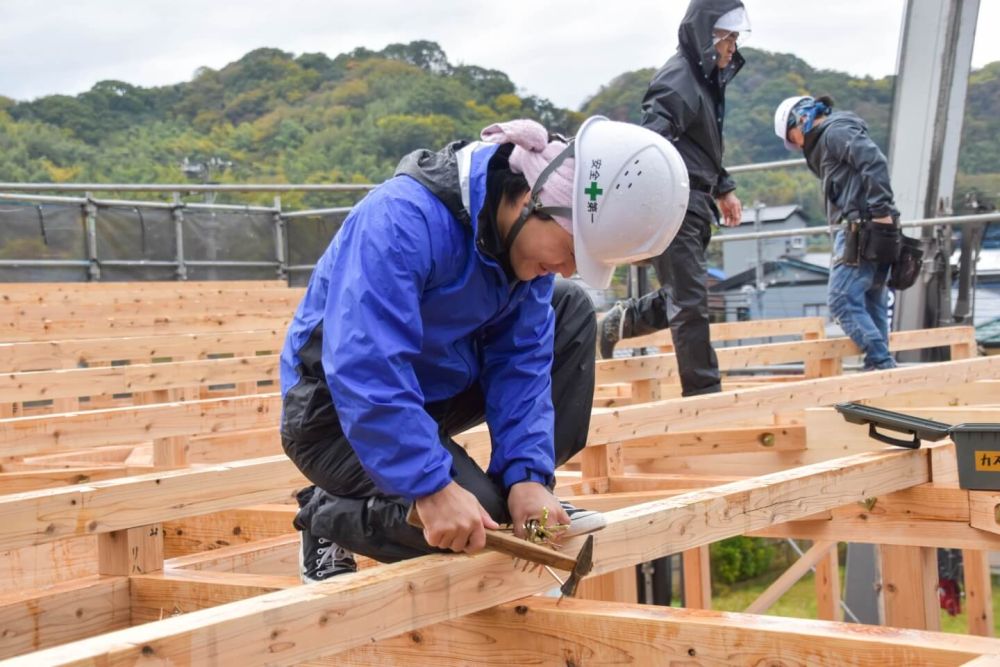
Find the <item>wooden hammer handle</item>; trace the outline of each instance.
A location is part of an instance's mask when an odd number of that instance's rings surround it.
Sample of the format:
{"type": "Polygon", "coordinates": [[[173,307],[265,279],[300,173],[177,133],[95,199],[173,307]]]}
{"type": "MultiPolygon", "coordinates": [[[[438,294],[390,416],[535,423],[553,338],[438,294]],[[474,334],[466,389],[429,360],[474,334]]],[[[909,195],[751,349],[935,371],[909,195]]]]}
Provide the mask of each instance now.
{"type": "MultiPolygon", "coordinates": [[[[572,572],[577,563],[575,559],[543,546],[532,543],[508,533],[496,530],[486,529],[486,546],[501,553],[535,563],[546,565],[565,571],[572,572]]],[[[414,504],[410,509],[406,521],[417,528],[424,528],[414,504]]]]}

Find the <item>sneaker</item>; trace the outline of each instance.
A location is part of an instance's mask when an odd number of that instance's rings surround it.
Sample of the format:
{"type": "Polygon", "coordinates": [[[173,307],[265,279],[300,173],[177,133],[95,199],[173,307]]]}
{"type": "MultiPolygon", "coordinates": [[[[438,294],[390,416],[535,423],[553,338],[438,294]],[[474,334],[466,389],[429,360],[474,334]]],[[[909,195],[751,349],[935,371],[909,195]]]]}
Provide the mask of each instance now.
{"type": "Polygon", "coordinates": [[[560,500],[560,504],[570,517],[571,521],[571,526],[561,535],[569,537],[595,532],[602,529],[607,525],[605,517],[601,512],[579,508],[566,501],[560,500]]]}
{"type": "Polygon", "coordinates": [[[333,576],[357,571],[357,565],[352,552],[325,538],[313,536],[309,531],[300,531],[301,546],[299,556],[300,577],[303,583],[319,583],[333,576]]]}
{"type": "Polygon", "coordinates": [[[623,337],[623,330],[625,322],[626,306],[623,302],[619,301],[608,311],[600,323],[598,337],[599,354],[602,359],[611,359],[614,355],[614,347],[623,337]]]}

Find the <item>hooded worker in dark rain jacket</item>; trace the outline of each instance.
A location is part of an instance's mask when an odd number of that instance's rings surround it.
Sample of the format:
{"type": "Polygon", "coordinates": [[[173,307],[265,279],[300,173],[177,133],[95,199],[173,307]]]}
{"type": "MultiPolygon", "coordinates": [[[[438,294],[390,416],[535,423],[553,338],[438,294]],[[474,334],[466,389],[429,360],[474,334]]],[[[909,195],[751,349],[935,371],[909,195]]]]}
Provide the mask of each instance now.
{"type": "Polygon", "coordinates": [[[617,303],[602,321],[599,344],[602,357],[610,358],[618,340],[651,333],[668,327],[672,329],[683,392],[687,396],[720,391],[718,363],[710,342],[705,251],[711,236],[711,226],[721,214],[723,225],[739,226],[743,209],[734,192],[736,186],[723,166],[724,142],[725,88],[746,62],[737,49],[738,40],[750,30],[747,15],[741,0],[692,0],[680,25],[678,50],[653,77],[642,104],[642,125],[669,139],[681,154],[690,176],[690,199],[681,231],[664,253],[652,261],[662,288],[648,296],[617,303]]]}

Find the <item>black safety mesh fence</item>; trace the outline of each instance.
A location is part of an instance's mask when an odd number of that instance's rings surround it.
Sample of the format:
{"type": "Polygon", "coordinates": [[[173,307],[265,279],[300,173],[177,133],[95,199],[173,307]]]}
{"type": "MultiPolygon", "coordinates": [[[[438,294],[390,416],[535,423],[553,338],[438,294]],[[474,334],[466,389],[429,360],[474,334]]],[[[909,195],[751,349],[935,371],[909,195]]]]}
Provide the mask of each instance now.
{"type": "MultiPolygon", "coordinates": [[[[100,260],[147,261],[174,261],[176,257],[176,232],[171,211],[167,209],[140,207],[101,207],[97,210],[96,223],[98,256],[100,260]]],[[[168,281],[176,278],[176,269],[171,266],[112,266],[101,264],[101,280],[113,281],[152,280],[168,281]]]]}
{"type": "MultiPolygon", "coordinates": [[[[84,260],[86,256],[85,230],[83,210],[78,205],[16,203],[0,202],[0,260],[84,260]]],[[[0,282],[65,281],[87,281],[87,267],[50,267],[0,266],[0,282]]]]}
{"type": "MultiPolygon", "coordinates": [[[[81,263],[79,267],[29,266],[0,266],[0,282],[85,281],[89,280],[85,207],[80,204],[41,204],[14,201],[0,203],[0,261],[73,260],[81,263]]],[[[189,280],[275,279],[277,270],[273,213],[266,211],[236,210],[213,210],[186,208],[182,211],[183,256],[186,262],[265,262],[267,266],[186,266],[189,280]]],[[[95,223],[97,256],[102,281],[173,280],[177,278],[176,266],[151,266],[143,262],[175,262],[177,258],[176,224],[170,209],[144,206],[137,202],[133,205],[98,205],[95,223]],[[131,262],[130,266],[110,265],[106,262],[131,262]]],[[[322,241],[321,252],[329,239],[322,241]]]]}

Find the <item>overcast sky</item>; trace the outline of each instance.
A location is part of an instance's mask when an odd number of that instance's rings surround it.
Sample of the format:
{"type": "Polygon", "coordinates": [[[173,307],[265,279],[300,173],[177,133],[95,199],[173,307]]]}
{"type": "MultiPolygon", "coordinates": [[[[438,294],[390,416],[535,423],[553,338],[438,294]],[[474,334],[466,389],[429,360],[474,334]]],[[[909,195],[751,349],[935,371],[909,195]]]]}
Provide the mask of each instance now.
{"type": "MultiPolygon", "coordinates": [[[[549,98],[559,106],[575,108],[615,76],[629,70],[660,65],[676,48],[677,25],[688,2],[681,0],[371,0],[243,0],[236,2],[210,2],[203,0],[0,0],[0,94],[22,100],[55,93],[76,94],[107,78],[147,87],[189,80],[198,66],[220,68],[256,47],[276,47],[296,54],[320,51],[332,57],[361,45],[377,51],[390,43],[425,39],[439,42],[452,62],[504,70],[522,92],[549,98]]],[[[745,0],[754,30],[748,45],[772,51],[793,53],[816,67],[878,77],[894,72],[904,0],[841,0],[803,3],[786,0],[745,0]]],[[[991,39],[987,26],[1000,26],[1000,0],[982,0],[973,66],[1000,60],[1000,40],[991,39]]]]}

